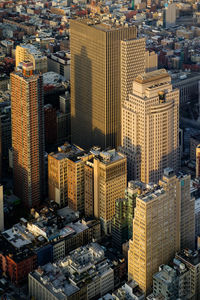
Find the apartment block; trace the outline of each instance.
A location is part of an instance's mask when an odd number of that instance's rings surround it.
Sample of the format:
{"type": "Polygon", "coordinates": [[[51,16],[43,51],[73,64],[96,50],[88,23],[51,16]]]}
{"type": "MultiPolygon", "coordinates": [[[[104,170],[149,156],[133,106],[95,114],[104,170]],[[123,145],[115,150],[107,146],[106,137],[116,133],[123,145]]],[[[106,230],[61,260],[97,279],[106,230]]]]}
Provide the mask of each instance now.
{"type": "Polygon", "coordinates": [[[167,265],[161,265],[159,268],[159,272],[153,275],[153,295],[154,297],[158,296],[162,296],[164,300],[165,299],[175,300],[180,299],[191,299],[190,282],[190,272],[188,268],[187,268],[185,264],[181,263],[182,262],[174,258],[173,262],[173,266],[171,267],[167,265]]]}
{"type": "Polygon", "coordinates": [[[115,213],[115,200],[119,198],[124,197],[125,189],[127,184],[126,157],[122,154],[114,149],[102,152],[95,156],[93,161],[94,165],[94,216],[101,219],[103,230],[106,234],[111,234],[111,222],[113,217],[115,213]]]}
{"type": "Polygon", "coordinates": [[[133,222],[133,238],[129,241],[128,264],[128,275],[129,279],[134,279],[139,285],[142,290],[147,294],[151,291],[153,282],[152,280],[153,276],[157,271],[159,266],[170,262],[173,258],[175,254],[180,248],[180,199],[176,195],[176,188],[177,180],[172,170],[166,169],[162,180],[164,181],[166,177],[168,181],[163,186],[161,182],[159,186],[153,185],[148,185],[146,191],[136,197],[136,203],[135,214],[133,222]]]}
{"type": "Polygon", "coordinates": [[[109,261],[105,258],[104,251],[98,243],[91,243],[86,246],[78,248],[70,253],[66,258],[54,264],[48,264],[40,268],[29,274],[29,295],[37,300],[45,297],[52,300],[61,299],[71,300],[78,299],[88,299],[88,300],[100,297],[114,289],[114,272],[109,261]]]}
{"type": "Polygon", "coordinates": [[[184,249],[182,250],[176,254],[175,258],[185,265],[190,271],[190,282],[191,294],[191,298],[189,299],[195,300],[199,300],[200,298],[200,252],[198,251],[188,249],[184,249]]]}
{"type": "Polygon", "coordinates": [[[80,155],[83,153],[83,149],[82,149],[77,146],[66,143],[62,146],[58,147],[58,151],[57,152],[53,152],[48,155],[48,188],[49,200],[53,200],[61,206],[65,206],[68,202],[68,165],[70,158],[77,154],[80,155]]]}
{"type": "Polygon", "coordinates": [[[137,76],[133,83],[133,91],[129,96],[129,100],[125,101],[122,106],[122,146],[118,149],[127,156],[128,179],[138,179],[146,183],[153,182],[157,183],[162,176],[164,168],[171,167],[177,172],[180,164],[179,137],[179,91],[172,88],[171,79],[166,70],[160,69],[148,73],[144,73],[137,76]]]}
{"type": "Polygon", "coordinates": [[[30,44],[21,44],[16,47],[15,56],[16,63],[16,67],[18,67],[20,63],[24,62],[25,61],[31,61],[33,64],[34,69],[36,72],[40,72],[43,73],[47,72],[47,57],[42,54],[34,45],[30,44]]]}
{"type": "Polygon", "coordinates": [[[154,71],[158,69],[158,55],[153,51],[149,52],[151,51],[145,51],[145,73],[154,71]]]}
{"type": "Polygon", "coordinates": [[[22,66],[22,72],[18,71],[11,73],[11,105],[12,127],[13,168],[14,192],[23,202],[27,207],[37,206],[43,194],[44,184],[44,132],[43,83],[42,75],[34,74],[34,68],[32,62],[24,62],[22,66]]]}

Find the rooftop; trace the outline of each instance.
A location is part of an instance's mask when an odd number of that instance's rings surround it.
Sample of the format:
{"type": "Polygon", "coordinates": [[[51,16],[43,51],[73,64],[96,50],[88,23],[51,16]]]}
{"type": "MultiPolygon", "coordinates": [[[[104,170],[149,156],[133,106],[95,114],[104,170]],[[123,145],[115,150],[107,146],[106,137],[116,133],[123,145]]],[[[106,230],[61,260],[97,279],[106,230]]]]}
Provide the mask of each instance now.
{"type": "Polygon", "coordinates": [[[84,150],[76,145],[74,144],[65,143],[65,144],[59,147],[58,148],[58,152],[53,152],[48,155],[58,160],[66,159],[66,158],[77,161],[75,160],[79,159],[77,157],[84,154],[84,150]]]}
{"type": "Polygon", "coordinates": [[[195,266],[200,264],[200,251],[194,250],[196,251],[193,251],[189,249],[184,249],[182,250],[176,255],[178,259],[180,258],[182,262],[182,258],[184,263],[185,261],[186,265],[187,265],[186,261],[187,262],[191,265],[195,266]]]}
{"type": "Polygon", "coordinates": [[[147,203],[147,202],[151,202],[149,201],[154,200],[159,197],[166,192],[165,191],[162,187],[161,187],[158,185],[154,185],[152,190],[151,186],[149,189],[148,189],[144,191],[142,195],[138,195],[138,198],[142,200],[147,203]]]}
{"type": "Polygon", "coordinates": [[[20,44],[20,46],[19,47],[27,49],[29,53],[33,55],[35,59],[40,59],[44,58],[42,59],[46,58],[41,52],[41,51],[37,49],[34,45],[30,44],[20,44]]]}
{"type": "MultiPolygon", "coordinates": [[[[98,30],[100,30],[106,32],[114,31],[116,30],[120,30],[124,28],[129,27],[130,25],[130,24],[123,22],[116,22],[116,20],[112,19],[106,20],[102,20],[99,18],[84,18],[86,19],[72,20],[71,21],[71,22],[75,22],[84,24],[85,25],[90,26],[98,30]]],[[[134,27],[132,24],[131,26],[134,27]]]]}
{"type": "Polygon", "coordinates": [[[153,81],[163,79],[167,77],[167,78],[171,78],[170,77],[166,70],[164,69],[160,69],[150,72],[141,74],[136,77],[135,81],[142,84],[149,83],[153,81]]]}
{"type": "Polygon", "coordinates": [[[100,245],[96,243],[91,243],[86,246],[78,248],[70,253],[70,255],[59,261],[53,264],[49,263],[46,265],[39,268],[35,271],[30,274],[47,288],[60,299],[65,299],[64,296],[65,295],[69,296],[78,291],[81,286],[88,283],[92,280],[96,278],[96,276],[101,276],[107,272],[112,271],[108,262],[104,257],[104,252],[100,245]]]}
{"type": "Polygon", "coordinates": [[[14,262],[18,263],[33,256],[34,255],[33,251],[29,249],[29,248],[25,246],[19,249],[14,247],[13,245],[9,243],[3,235],[1,235],[0,238],[0,253],[1,253],[5,256],[9,256],[14,262]]]}
{"type": "Polygon", "coordinates": [[[95,158],[100,160],[101,162],[105,164],[109,164],[113,162],[118,161],[125,158],[125,156],[119,152],[118,153],[115,149],[102,151],[94,150],[93,149],[90,151],[93,155],[94,153],[95,158]]]}

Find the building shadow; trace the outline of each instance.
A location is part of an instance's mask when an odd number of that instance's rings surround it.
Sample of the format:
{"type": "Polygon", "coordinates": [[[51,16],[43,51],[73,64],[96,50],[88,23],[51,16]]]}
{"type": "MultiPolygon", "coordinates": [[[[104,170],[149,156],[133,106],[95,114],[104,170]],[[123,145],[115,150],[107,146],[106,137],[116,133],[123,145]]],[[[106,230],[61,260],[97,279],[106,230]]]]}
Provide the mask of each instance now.
{"type": "Polygon", "coordinates": [[[92,140],[93,142],[92,135],[93,135],[92,130],[92,65],[91,61],[88,57],[86,47],[83,46],[81,49],[80,54],[75,54],[74,57],[74,100],[71,104],[72,109],[71,120],[72,142],[76,144],[85,149],[92,146],[92,140]]]}

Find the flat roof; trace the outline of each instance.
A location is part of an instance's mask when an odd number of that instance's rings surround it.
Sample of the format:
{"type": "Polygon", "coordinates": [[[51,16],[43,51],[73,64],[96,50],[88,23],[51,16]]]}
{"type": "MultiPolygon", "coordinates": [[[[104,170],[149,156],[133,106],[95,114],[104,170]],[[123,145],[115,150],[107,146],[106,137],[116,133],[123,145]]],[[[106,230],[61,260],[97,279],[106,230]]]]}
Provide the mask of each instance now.
{"type": "Polygon", "coordinates": [[[141,74],[137,76],[135,80],[136,82],[144,84],[145,83],[151,83],[149,82],[157,80],[168,77],[169,79],[170,77],[170,76],[166,70],[164,69],[160,69],[150,72],[141,74]]]}

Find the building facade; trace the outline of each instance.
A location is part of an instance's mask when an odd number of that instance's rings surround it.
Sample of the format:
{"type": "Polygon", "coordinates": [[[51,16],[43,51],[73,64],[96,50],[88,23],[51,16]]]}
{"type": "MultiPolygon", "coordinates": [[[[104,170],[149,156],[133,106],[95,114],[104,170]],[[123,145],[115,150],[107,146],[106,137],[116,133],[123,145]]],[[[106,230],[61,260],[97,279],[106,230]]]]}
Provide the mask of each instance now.
{"type": "Polygon", "coordinates": [[[128,275],[129,279],[134,279],[145,293],[151,292],[152,288],[152,280],[153,276],[157,271],[159,266],[169,262],[180,248],[180,199],[176,195],[176,190],[177,178],[170,170],[166,170],[163,179],[163,184],[161,181],[159,186],[151,186],[141,195],[136,198],[135,216],[133,222],[133,238],[129,241],[128,264],[128,275]]]}
{"type": "Polygon", "coordinates": [[[100,152],[100,154],[94,158],[94,216],[100,219],[102,223],[102,227],[105,234],[111,234],[111,222],[113,217],[115,213],[115,200],[119,198],[124,197],[125,190],[127,183],[126,158],[124,155],[114,149],[104,152],[100,152]]]}
{"type": "Polygon", "coordinates": [[[129,100],[124,102],[122,106],[122,146],[119,150],[127,156],[128,179],[138,179],[146,183],[153,182],[157,183],[162,176],[163,170],[167,167],[172,167],[176,172],[179,168],[180,161],[179,140],[179,91],[172,88],[170,75],[163,69],[142,74],[137,76],[133,83],[133,91],[129,96],[129,100]]]}
{"type": "Polygon", "coordinates": [[[120,100],[121,96],[120,77],[120,53],[121,41],[136,38],[136,27],[132,26],[125,27],[124,25],[119,25],[108,23],[102,23],[98,20],[86,19],[80,20],[71,20],[70,25],[71,71],[71,113],[72,135],[72,142],[86,149],[95,145],[99,145],[104,149],[109,146],[114,147],[120,145],[121,139],[120,133],[121,131],[121,109],[120,100]]]}
{"type": "Polygon", "coordinates": [[[163,297],[163,299],[169,300],[186,299],[191,299],[190,284],[190,272],[188,268],[182,263],[179,260],[175,259],[173,260],[174,264],[173,267],[171,267],[167,265],[161,265],[159,268],[159,272],[155,273],[153,277],[153,295],[154,297],[159,296],[159,295],[163,297]]]}
{"type": "Polygon", "coordinates": [[[48,189],[49,199],[54,201],[60,205],[58,206],[63,206],[67,205],[68,201],[68,185],[70,184],[68,181],[69,171],[71,170],[68,171],[69,166],[68,166],[70,158],[71,158],[76,155],[80,155],[83,153],[83,149],[80,148],[74,145],[71,145],[67,143],[66,143],[62,146],[58,147],[58,151],[57,152],[53,152],[48,155],[48,189]]]}
{"type": "Polygon", "coordinates": [[[124,103],[125,100],[128,100],[129,94],[132,92],[132,88],[133,82],[137,75],[138,75],[145,72],[145,40],[146,39],[142,38],[141,39],[137,39],[127,40],[121,41],[121,103],[124,103]]]}
{"type": "Polygon", "coordinates": [[[176,254],[175,258],[179,260],[182,263],[186,265],[186,266],[190,271],[190,280],[191,298],[189,299],[195,300],[199,300],[200,298],[200,255],[199,251],[192,250],[188,249],[184,249],[182,250],[176,254]]]}
{"type": "Polygon", "coordinates": [[[27,207],[37,206],[43,194],[44,176],[44,121],[43,98],[43,83],[41,75],[35,75],[33,69],[33,64],[29,62],[23,63],[23,68],[22,72],[15,72],[11,74],[11,101],[12,123],[12,137],[13,159],[14,192],[23,202],[27,207]]]}

